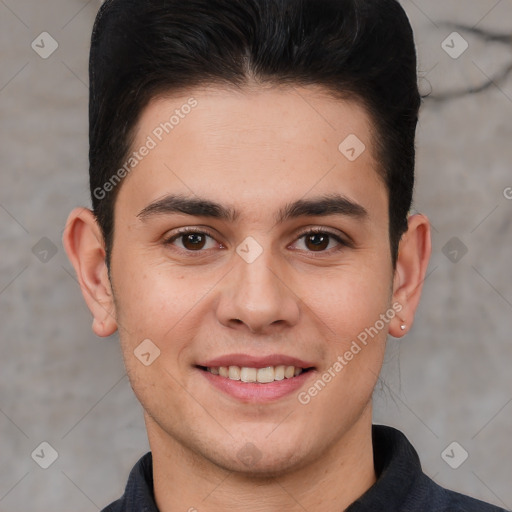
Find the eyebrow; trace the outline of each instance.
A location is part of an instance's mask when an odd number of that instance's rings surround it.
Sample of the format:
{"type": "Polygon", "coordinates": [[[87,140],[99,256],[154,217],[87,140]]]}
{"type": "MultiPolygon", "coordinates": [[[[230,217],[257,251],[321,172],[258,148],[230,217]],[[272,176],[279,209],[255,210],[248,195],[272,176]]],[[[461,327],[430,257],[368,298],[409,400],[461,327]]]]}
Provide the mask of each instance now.
{"type": "MultiPolygon", "coordinates": [[[[230,222],[236,222],[240,217],[240,212],[234,209],[204,198],[196,197],[188,197],[180,195],[170,194],[153,202],[140,211],[137,217],[144,221],[156,216],[179,213],[192,216],[213,218],[230,222]]],[[[275,223],[279,224],[291,219],[302,217],[340,215],[364,220],[368,218],[368,211],[361,205],[340,194],[330,194],[308,199],[301,199],[287,204],[279,209],[275,217],[275,223]]]]}

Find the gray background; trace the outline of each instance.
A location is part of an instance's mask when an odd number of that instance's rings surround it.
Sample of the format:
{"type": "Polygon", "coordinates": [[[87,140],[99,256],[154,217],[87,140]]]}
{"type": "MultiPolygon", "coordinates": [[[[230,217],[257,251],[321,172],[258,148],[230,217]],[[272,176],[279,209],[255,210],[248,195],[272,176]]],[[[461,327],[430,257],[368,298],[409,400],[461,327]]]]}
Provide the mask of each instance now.
{"type": "MultiPolygon", "coordinates": [[[[89,205],[87,178],[87,68],[89,37],[99,0],[0,0],[0,87],[1,153],[0,224],[0,365],[0,512],[94,512],[121,495],[131,466],[148,448],[140,406],[132,394],[123,366],[116,336],[111,339],[97,339],[90,330],[91,319],[60,241],[68,212],[76,205],[89,205]],[[58,451],[58,459],[46,470],[39,467],[30,454],[45,440],[58,451]],[[48,31],[60,46],[48,59],[42,59],[30,46],[43,31],[48,31]]],[[[401,342],[390,337],[381,383],[375,394],[375,421],[400,427],[419,451],[425,471],[438,483],[507,508],[512,508],[512,386],[510,330],[512,326],[512,201],[504,196],[512,185],[512,74],[497,79],[512,61],[512,2],[508,0],[451,1],[443,0],[402,1],[416,33],[422,91],[431,90],[436,99],[424,101],[418,133],[418,174],[415,209],[429,215],[433,225],[433,254],[422,300],[413,329],[401,342]],[[470,46],[455,60],[440,45],[456,29],[470,46]],[[453,440],[461,445],[448,453],[453,464],[466,449],[470,457],[457,469],[452,469],[440,455],[453,440]],[[468,29],[472,27],[510,35],[502,42],[489,40],[468,29]],[[488,81],[491,85],[478,93],[459,95],[451,93],[477,88],[488,81]],[[453,28],[449,23],[465,24],[468,28],[453,28]]],[[[457,50],[461,44],[450,38],[445,43],[457,50]]]]}

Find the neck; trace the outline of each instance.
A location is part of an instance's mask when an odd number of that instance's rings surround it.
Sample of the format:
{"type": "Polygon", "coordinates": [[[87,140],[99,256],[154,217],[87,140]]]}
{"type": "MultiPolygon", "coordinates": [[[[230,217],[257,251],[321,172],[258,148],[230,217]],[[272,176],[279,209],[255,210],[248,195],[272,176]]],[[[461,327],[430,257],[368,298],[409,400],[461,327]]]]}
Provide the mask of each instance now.
{"type": "Polygon", "coordinates": [[[178,441],[162,431],[154,421],[146,417],[149,441],[153,456],[153,472],[155,499],[160,512],[181,511],[193,511],[223,512],[227,509],[234,509],[243,512],[298,512],[320,510],[327,512],[344,510],[375,483],[376,477],[374,469],[371,430],[371,407],[369,406],[355,425],[324,452],[297,469],[274,476],[249,475],[230,471],[182,445],[178,441]]]}

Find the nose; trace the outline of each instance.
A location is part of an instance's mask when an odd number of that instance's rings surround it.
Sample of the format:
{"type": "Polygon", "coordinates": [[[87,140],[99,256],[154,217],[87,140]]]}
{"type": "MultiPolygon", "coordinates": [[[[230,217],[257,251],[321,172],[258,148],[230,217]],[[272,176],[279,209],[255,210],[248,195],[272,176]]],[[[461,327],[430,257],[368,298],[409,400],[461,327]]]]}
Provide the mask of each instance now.
{"type": "Polygon", "coordinates": [[[252,333],[269,334],[297,324],[300,314],[299,299],[293,292],[293,285],[290,281],[290,275],[283,266],[279,267],[272,257],[269,250],[265,250],[255,261],[248,263],[241,258],[236,261],[235,267],[222,282],[220,291],[221,297],[217,304],[217,316],[219,321],[226,326],[239,329],[247,329],[252,333]]]}

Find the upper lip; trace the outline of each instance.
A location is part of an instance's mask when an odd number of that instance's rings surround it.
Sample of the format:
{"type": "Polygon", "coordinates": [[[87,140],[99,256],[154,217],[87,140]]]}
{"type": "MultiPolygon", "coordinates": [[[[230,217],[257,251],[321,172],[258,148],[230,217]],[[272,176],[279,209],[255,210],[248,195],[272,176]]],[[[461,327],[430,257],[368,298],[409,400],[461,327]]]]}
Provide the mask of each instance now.
{"type": "Polygon", "coordinates": [[[304,369],[314,367],[313,363],[294,357],[281,354],[274,354],[263,357],[259,356],[254,356],[247,354],[228,354],[199,363],[198,366],[210,367],[225,367],[234,366],[254,368],[263,368],[271,366],[285,365],[286,366],[293,366],[304,369]]]}

